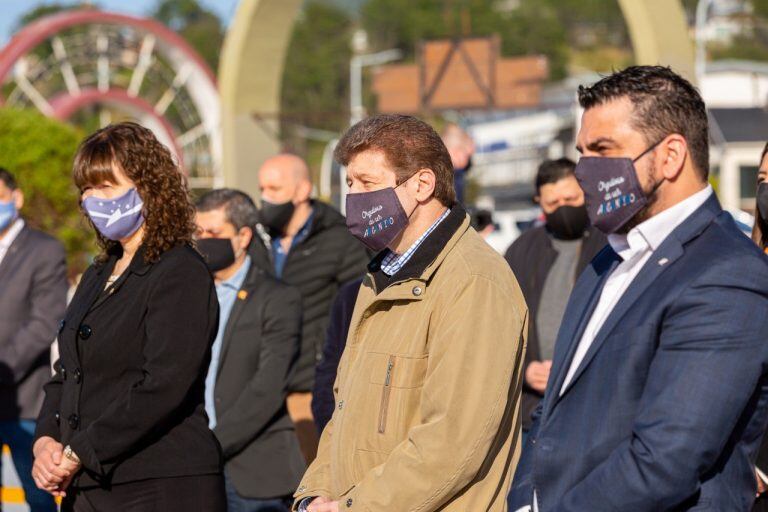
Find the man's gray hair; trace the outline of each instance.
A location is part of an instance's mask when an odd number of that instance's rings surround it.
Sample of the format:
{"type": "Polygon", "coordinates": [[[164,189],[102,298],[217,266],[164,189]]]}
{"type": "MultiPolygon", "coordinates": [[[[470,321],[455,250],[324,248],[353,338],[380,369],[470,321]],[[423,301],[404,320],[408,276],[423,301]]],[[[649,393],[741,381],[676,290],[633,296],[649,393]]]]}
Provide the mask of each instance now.
{"type": "Polygon", "coordinates": [[[223,207],[227,219],[238,231],[243,227],[248,227],[253,230],[257,220],[257,209],[251,197],[247,194],[239,190],[228,188],[216,189],[207,192],[197,199],[195,206],[198,212],[206,212],[218,209],[223,207]]]}

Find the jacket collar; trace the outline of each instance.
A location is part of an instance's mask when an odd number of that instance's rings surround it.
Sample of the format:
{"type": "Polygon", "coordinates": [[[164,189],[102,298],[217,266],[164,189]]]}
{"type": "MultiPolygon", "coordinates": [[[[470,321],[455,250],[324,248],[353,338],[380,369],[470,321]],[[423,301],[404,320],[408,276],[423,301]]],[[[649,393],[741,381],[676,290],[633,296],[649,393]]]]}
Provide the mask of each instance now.
{"type": "MultiPolygon", "coordinates": [[[[450,213],[420,245],[405,265],[393,276],[387,276],[380,268],[381,262],[388,252],[385,250],[378,254],[369,264],[368,268],[370,277],[377,293],[381,293],[390,288],[394,288],[401,283],[417,280],[425,283],[429,280],[445,258],[461,237],[469,228],[469,218],[463,207],[456,203],[451,206],[450,213]]],[[[409,287],[406,291],[411,299],[423,297],[424,289],[416,296],[409,287]]]]}
{"type": "MultiPolygon", "coordinates": [[[[126,270],[126,274],[131,273],[139,275],[144,275],[154,264],[147,261],[145,255],[146,250],[143,244],[137,250],[131,262],[126,270]]],[[[114,244],[107,249],[107,259],[102,263],[98,265],[97,273],[101,275],[104,271],[108,269],[110,274],[116,263],[123,255],[123,247],[119,244],[114,244]]]]}

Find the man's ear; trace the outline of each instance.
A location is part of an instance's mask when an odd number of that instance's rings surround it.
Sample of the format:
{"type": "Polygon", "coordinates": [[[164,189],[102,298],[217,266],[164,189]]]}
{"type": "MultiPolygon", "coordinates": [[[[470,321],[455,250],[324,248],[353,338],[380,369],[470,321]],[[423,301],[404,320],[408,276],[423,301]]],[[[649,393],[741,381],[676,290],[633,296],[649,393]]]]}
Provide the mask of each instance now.
{"type": "Polygon", "coordinates": [[[687,143],[684,137],[678,134],[670,134],[660,146],[660,150],[657,155],[657,165],[665,179],[673,181],[679,176],[683,169],[688,155],[688,148],[687,143]]]}
{"type": "Polygon", "coordinates": [[[241,249],[247,249],[251,242],[253,238],[253,231],[251,227],[243,226],[238,232],[240,239],[240,243],[241,249]]]}
{"type": "Polygon", "coordinates": [[[14,197],[15,207],[17,211],[21,210],[23,206],[24,202],[24,195],[22,191],[22,190],[17,188],[13,193],[14,197]]]}
{"type": "Polygon", "coordinates": [[[302,180],[298,183],[294,199],[299,203],[307,201],[311,198],[313,186],[310,180],[302,180]]]}
{"type": "Polygon", "coordinates": [[[419,170],[416,174],[416,179],[415,181],[418,187],[416,192],[415,197],[418,202],[425,202],[434,196],[436,184],[436,176],[433,170],[428,168],[419,170]]]}

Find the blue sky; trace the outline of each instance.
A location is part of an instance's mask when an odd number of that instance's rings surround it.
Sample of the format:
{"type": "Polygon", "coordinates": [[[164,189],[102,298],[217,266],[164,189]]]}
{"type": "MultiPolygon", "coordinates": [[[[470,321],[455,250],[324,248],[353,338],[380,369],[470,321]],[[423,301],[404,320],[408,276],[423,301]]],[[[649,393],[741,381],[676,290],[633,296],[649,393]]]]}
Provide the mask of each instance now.
{"type": "MultiPolygon", "coordinates": [[[[12,31],[19,17],[36,6],[53,3],[74,3],[66,0],[52,1],[18,0],[0,0],[0,47],[5,45],[13,35],[12,31]]],[[[137,15],[146,15],[156,4],[158,0],[97,0],[92,2],[105,10],[137,15]]],[[[200,2],[214,11],[228,24],[235,11],[238,0],[200,0],[200,2]]]]}

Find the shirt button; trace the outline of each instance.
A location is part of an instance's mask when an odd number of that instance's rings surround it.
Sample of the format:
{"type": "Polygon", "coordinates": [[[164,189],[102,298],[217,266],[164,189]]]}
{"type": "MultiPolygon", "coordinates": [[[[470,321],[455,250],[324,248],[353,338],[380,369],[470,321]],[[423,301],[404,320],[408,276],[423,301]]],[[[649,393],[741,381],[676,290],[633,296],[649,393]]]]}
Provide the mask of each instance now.
{"type": "Polygon", "coordinates": [[[347,508],[351,508],[353,504],[353,500],[354,499],[350,498],[346,501],[346,506],[347,508]]]}
{"type": "Polygon", "coordinates": [[[77,429],[79,425],[79,416],[76,414],[71,414],[68,419],[68,423],[69,427],[73,430],[77,429]]]}
{"type": "Polygon", "coordinates": [[[415,296],[419,296],[423,293],[423,289],[419,286],[415,286],[412,290],[413,295],[415,296]]]}
{"type": "Polygon", "coordinates": [[[344,402],[342,399],[338,404],[338,409],[341,410],[342,410],[344,406],[344,402]]]}

